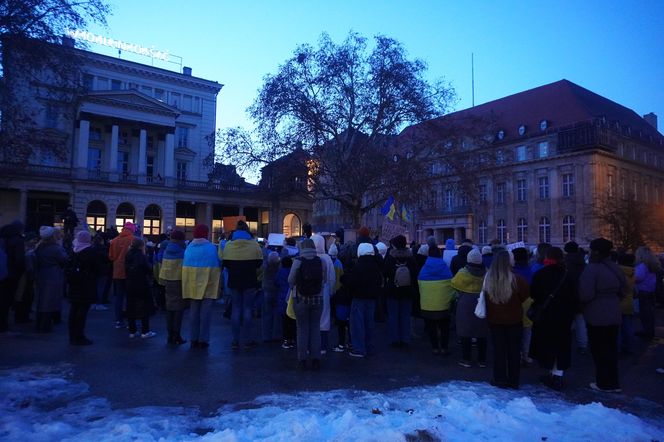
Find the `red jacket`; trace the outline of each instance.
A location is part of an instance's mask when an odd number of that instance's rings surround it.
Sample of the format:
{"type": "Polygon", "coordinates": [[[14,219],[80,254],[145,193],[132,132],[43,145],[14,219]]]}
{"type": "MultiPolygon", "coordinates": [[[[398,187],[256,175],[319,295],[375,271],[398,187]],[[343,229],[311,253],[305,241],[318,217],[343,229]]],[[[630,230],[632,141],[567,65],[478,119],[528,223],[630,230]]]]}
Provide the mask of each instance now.
{"type": "Polygon", "coordinates": [[[125,266],[125,257],[133,240],[133,232],[127,228],[123,228],[119,236],[111,241],[108,256],[113,265],[113,279],[126,279],[125,266]]]}

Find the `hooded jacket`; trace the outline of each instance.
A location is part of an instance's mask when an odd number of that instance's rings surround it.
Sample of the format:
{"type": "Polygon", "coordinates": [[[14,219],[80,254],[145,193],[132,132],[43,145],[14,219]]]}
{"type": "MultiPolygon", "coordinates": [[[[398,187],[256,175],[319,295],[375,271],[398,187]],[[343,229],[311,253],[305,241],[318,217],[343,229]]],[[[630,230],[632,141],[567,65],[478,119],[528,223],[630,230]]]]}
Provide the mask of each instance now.
{"type": "Polygon", "coordinates": [[[206,299],[217,299],[218,295],[221,270],[221,264],[218,258],[216,247],[206,239],[202,238],[198,238],[193,240],[188,246],[185,251],[182,266],[182,281],[183,299],[190,299],[199,300],[206,299]]]}
{"type": "Polygon", "coordinates": [[[161,255],[161,264],[159,274],[159,279],[166,281],[177,281],[182,280],[182,269],[185,250],[184,244],[177,241],[169,241],[167,244],[165,249],[161,255]]]}
{"type": "Polygon", "coordinates": [[[125,262],[125,258],[128,251],[134,238],[133,232],[129,229],[123,228],[119,236],[114,239],[110,242],[109,252],[108,256],[113,264],[113,279],[126,279],[125,262]]]}
{"type": "Polygon", "coordinates": [[[228,270],[228,282],[227,284],[229,288],[242,290],[258,287],[258,282],[257,273],[263,263],[263,255],[260,247],[256,240],[248,232],[240,230],[236,230],[233,234],[230,241],[227,241],[224,248],[219,248],[219,258],[222,259],[223,267],[228,270]]]}

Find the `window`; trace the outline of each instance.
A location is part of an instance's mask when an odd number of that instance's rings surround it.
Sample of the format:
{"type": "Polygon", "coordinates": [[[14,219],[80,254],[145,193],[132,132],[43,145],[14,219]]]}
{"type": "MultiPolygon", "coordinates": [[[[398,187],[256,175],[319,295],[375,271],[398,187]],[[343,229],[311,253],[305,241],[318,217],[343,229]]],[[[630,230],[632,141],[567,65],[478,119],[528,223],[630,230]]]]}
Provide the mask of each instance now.
{"type": "Polygon", "coordinates": [[[139,88],[139,86],[135,83],[131,82],[127,84],[127,89],[132,90],[136,90],[136,92],[139,88]]]}
{"type": "Polygon", "coordinates": [[[624,199],[626,198],[626,181],[625,177],[621,177],[620,182],[620,188],[621,198],[624,199]]]}
{"type": "Polygon", "coordinates": [[[185,127],[178,127],[177,130],[178,134],[177,139],[177,147],[180,148],[187,148],[188,146],[188,137],[189,129],[185,127]]]}
{"type": "Polygon", "coordinates": [[[176,202],[176,229],[183,231],[188,239],[192,237],[194,228],[196,224],[196,205],[188,202],[176,202]]]}
{"type": "Polygon", "coordinates": [[[520,146],[517,146],[516,149],[516,160],[519,161],[525,161],[526,159],[526,146],[524,145],[520,146]]]}
{"type": "Polygon", "coordinates": [[[100,171],[101,169],[102,156],[101,155],[101,150],[96,148],[88,148],[88,170],[93,171],[100,171]]]}
{"type": "Polygon", "coordinates": [[[82,85],[85,89],[89,91],[93,90],[94,84],[94,76],[90,74],[83,74],[82,77],[82,85]]]}
{"type": "Polygon", "coordinates": [[[660,191],[659,186],[654,186],[654,203],[656,204],[660,204],[660,191]]]}
{"type": "Polygon", "coordinates": [[[145,208],[144,215],[143,235],[152,239],[157,239],[161,229],[161,210],[158,206],[154,204],[150,204],[145,208]]]}
{"type": "Polygon", "coordinates": [[[188,95],[183,95],[182,98],[182,110],[189,111],[193,110],[192,109],[192,96],[188,95]]]}
{"type": "Polygon", "coordinates": [[[637,181],[635,178],[633,181],[632,191],[633,195],[632,196],[634,200],[634,201],[638,201],[638,188],[637,181]]]}
{"type": "Polygon", "coordinates": [[[127,175],[129,171],[129,152],[123,151],[118,151],[118,158],[117,156],[118,164],[117,169],[118,173],[122,174],[123,175],[127,175]]]}
{"type": "Polygon", "coordinates": [[[486,222],[482,220],[479,224],[478,229],[478,243],[481,244],[486,244],[487,242],[487,231],[488,231],[486,222]]]}
{"type": "Polygon", "coordinates": [[[521,202],[525,202],[527,198],[527,191],[526,180],[524,179],[518,179],[517,182],[517,201],[521,202]]]}
{"type": "Polygon", "coordinates": [[[116,210],[116,225],[120,228],[125,225],[126,221],[127,222],[135,223],[135,209],[130,203],[124,202],[119,204],[116,210]]]}
{"type": "Polygon", "coordinates": [[[563,185],[562,191],[563,197],[570,197],[574,196],[574,175],[570,173],[562,175],[562,187],[563,185]]]}
{"type": "Polygon", "coordinates": [[[153,87],[147,86],[141,86],[141,92],[146,95],[151,96],[153,95],[152,88],[153,87]]]}
{"type": "Polygon", "coordinates": [[[95,230],[93,231],[105,231],[106,218],[107,212],[106,206],[102,202],[98,200],[94,200],[88,204],[86,214],[86,221],[87,225],[95,230]]]}
{"type": "Polygon", "coordinates": [[[615,195],[615,190],[614,188],[615,184],[614,179],[614,175],[612,174],[608,174],[607,177],[607,186],[608,196],[612,199],[615,195]]]}
{"type": "Polygon", "coordinates": [[[544,158],[548,156],[549,154],[549,147],[548,142],[544,141],[539,143],[539,158],[544,158]]]}
{"type": "Polygon", "coordinates": [[[519,218],[517,226],[517,241],[520,241],[527,242],[527,235],[528,227],[527,222],[525,218],[519,218]]]}
{"type": "Polygon", "coordinates": [[[173,106],[174,107],[179,108],[181,101],[180,94],[178,93],[172,92],[171,91],[170,96],[169,104],[173,106]]]}
{"type": "Polygon", "coordinates": [[[464,193],[461,194],[461,199],[460,203],[461,207],[465,207],[464,208],[468,207],[468,198],[466,194],[464,193]]]}
{"type": "Polygon", "coordinates": [[[481,184],[478,186],[479,194],[479,201],[481,202],[485,202],[487,198],[487,188],[486,184],[481,184]]]}
{"type": "Polygon", "coordinates": [[[154,91],[154,98],[161,101],[164,101],[165,97],[165,92],[163,89],[155,88],[154,91]]]}
{"type": "Polygon", "coordinates": [[[549,180],[547,176],[543,176],[545,177],[540,177],[538,178],[539,188],[539,197],[541,200],[545,200],[549,199],[550,195],[549,190],[549,180]]]}
{"type": "Polygon", "coordinates": [[[193,106],[192,111],[196,113],[200,113],[201,111],[201,101],[199,97],[194,97],[193,100],[193,106]]]}
{"type": "Polygon", "coordinates": [[[575,218],[570,215],[566,215],[563,219],[563,242],[567,243],[566,242],[575,240],[575,218]]]}
{"type": "Polygon", "coordinates": [[[445,209],[450,210],[452,210],[453,206],[454,193],[451,189],[447,189],[445,193],[445,209]]]}
{"type": "Polygon", "coordinates": [[[643,200],[645,203],[649,203],[649,199],[648,186],[646,182],[643,187],[643,200]]]}
{"type": "Polygon", "coordinates": [[[503,219],[499,219],[497,223],[497,237],[500,242],[504,244],[507,243],[507,231],[505,222],[503,219]]]}
{"type": "Polygon", "coordinates": [[[183,181],[187,179],[187,162],[182,161],[178,161],[177,163],[176,170],[176,175],[177,179],[183,181]]]}
{"type": "Polygon", "coordinates": [[[503,151],[501,150],[499,150],[496,155],[496,161],[499,165],[504,163],[505,161],[505,156],[503,151]]]}
{"type": "Polygon", "coordinates": [[[92,141],[101,141],[102,139],[102,132],[100,128],[96,127],[91,127],[89,130],[89,140],[92,141]]]}
{"type": "Polygon", "coordinates": [[[551,227],[549,218],[545,216],[540,218],[539,227],[539,243],[550,243],[551,239],[551,227]]]}
{"type": "Polygon", "coordinates": [[[111,90],[120,90],[122,86],[122,82],[119,80],[111,80],[111,90]]]}
{"type": "Polygon", "coordinates": [[[154,175],[155,165],[155,156],[153,155],[147,155],[146,166],[146,173],[148,180],[148,182],[151,182],[154,175]]]}
{"type": "Polygon", "coordinates": [[[109,82],[108,78],[102,77],[97,77],[96,86],[96,90],[108,90],[109,88],[109,82]]]}
{"type": "Polygon", "coordinates": [[[496,186],[496,203],[499,204],[504,204],[505,202],[505,183],[498,183],[496,186]]]}

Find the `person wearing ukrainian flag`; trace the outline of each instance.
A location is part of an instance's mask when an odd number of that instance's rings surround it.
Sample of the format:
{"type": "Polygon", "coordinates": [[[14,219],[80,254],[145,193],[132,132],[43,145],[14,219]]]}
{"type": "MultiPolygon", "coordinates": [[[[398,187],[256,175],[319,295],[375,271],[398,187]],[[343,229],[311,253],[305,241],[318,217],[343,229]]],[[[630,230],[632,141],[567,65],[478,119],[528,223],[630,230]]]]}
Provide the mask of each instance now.
{"type": "Polygon", "coordinates": [[[200,348],[205,349],[209,347],[210,322],[212,305],[219,295],[219,285],[221,266],[216,247],[208,240],[209,230],[205,224],[198,224],[193,231],[193,239],[184,252],[182,267],[182,287],[183,299],[190,299],[190,310],[191,348],[200,348]]]}
{"type": "Polygon", "coordinates": [[[452,273],[444,260],[434,236],[427,237],[428,255],[418,277],[418,284],[420,292],[420,300],[421,314],[425,321],[432,348],[433,354],[437,355],[441,354],[445,356],[449,354],[448,345],[449,341],[450,311],[451,305],[455,295],[455,291],[451,285],[452,273]]]}
{"type": "Polygon", "coordinates": [[[167,314],[167,318],[168,344],[179,345],[188,342],[181,337],[181,327],[183,315],[186,304],[183,298],[182,281],[182,269],[185,250],[186,249],[184,232],[176,230],[171,232],[170,241],[163,241],[162,244],[166,244],[165,248],[161,252],[161,264],[158,277],[162,281],[165,288],[165,303],[167,314]]]}
{"type": "MultiPolygon", "coordinates": [[[[252,328],[252,312],[258,288],[258,281],[257,274],[263,263],[263,255],[260,246],[251,233],[246,222],[240,220],[230,238],[223,249],[219,248],[219,255],[222,260],[224,268],[228,270],[228,280],[227,284],[231,295],[232,308],[231,317],[233,339],[232,344],[232,350],[238,350],[241,328],[245,329],[249,333],[252,328]]],[[[245,343],[245,348],[250,349],[257,345],[254,339],[249,338],[245,343]]]]}

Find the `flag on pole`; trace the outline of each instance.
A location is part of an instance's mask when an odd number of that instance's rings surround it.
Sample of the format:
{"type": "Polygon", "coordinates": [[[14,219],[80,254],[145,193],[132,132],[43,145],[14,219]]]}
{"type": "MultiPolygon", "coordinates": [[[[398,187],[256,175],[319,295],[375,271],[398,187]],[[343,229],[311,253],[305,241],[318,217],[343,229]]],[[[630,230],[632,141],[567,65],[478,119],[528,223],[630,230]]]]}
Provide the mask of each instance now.
{"type": "Polygon", "coordinates": [[[407,209],[405,205],[402,205],[401,216],[402,220],[405,222],[412,222],[412,218],[411,211],[407,209]]]}
{"type": "Polygon", "coordinates": [[[384,205],[381,210],[381,215],[388,217],[392,221],[396,212],[396,208],[395,201],[393,196],[390,196],[386,201],[384,205]]]}

